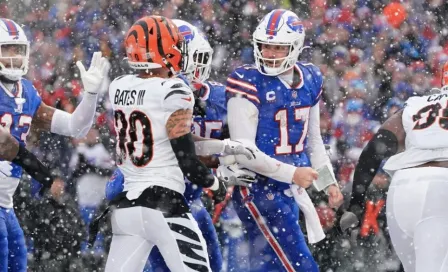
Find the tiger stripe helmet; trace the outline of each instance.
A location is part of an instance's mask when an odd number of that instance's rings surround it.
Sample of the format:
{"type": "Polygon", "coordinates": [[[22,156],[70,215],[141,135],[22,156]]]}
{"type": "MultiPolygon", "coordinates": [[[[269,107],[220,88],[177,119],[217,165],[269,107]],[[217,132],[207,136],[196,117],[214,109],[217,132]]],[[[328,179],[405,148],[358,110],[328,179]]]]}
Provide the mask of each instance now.
{"type": "Polygon", "coordinates": [[[167,68],[173,73],[177,73],[182,69],[183,59],[187,53],[182,35],[179,32],[178,28],[170,19],[160,16],[146,16],[134,23],[125,36],[125,44],[127,59],[131,68],[136,69],[146,69],[167,68]]]}

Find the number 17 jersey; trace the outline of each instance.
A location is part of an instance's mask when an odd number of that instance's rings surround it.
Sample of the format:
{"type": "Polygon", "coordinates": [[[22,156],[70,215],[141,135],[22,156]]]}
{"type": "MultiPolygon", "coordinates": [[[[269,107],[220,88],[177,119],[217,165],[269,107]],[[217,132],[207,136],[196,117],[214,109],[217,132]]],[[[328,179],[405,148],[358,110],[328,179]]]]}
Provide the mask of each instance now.
{"type": "Polygon", "coordinates": [[[181,79],[173,78],[141,78],[136,75],[126,75],[116,79],[110,84],[109,91],[110,102],[114,111],[114,123],[117,136],[117,164],[125,178],[124,191],[134,191],[138,193],[150,186],[157,185],[176,191],[183,194],[185,189],[184,177],[170,143],[166,129],[166,124],[170,116],[178,110],[193,110],[194,100],[192,91],[181,79]]]}

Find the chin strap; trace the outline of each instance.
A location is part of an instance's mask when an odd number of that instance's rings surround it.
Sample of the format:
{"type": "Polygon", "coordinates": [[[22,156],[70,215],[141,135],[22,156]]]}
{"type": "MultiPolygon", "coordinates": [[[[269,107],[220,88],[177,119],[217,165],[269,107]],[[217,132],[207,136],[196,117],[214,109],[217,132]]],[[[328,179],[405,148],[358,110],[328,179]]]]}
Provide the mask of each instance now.
{"type": "Polygon", "coordinates": [[[16,80],[11,80],[7,78],[3,75],[0,75],[0,81],[7,84],[14,84],[18,82],[19,80],[20,82],[20,79],[16,80]]]}

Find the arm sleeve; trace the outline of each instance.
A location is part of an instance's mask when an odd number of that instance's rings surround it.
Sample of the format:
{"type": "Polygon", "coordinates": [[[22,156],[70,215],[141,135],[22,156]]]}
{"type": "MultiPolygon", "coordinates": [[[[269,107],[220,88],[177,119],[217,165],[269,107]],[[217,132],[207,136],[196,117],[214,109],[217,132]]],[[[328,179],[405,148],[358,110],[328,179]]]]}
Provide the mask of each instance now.
{"type": "Polygon", "coordinates": [[[253,149],[256,159],[249,160],[244,156],[240,155],[236,156],[236,161],[244,167],[257,173],[282,182],[291,183],[296,167],[279,161],[270,157],[261,151],[256,146],[255,141],[258,123],[258,110],[255,105],[246,98],[236,97],[230,99],[227,106],[228,108],[228,120],[230,135],[232,140],[238,141],[253,149]]]}
{"type": "Polygon", "coordinates": [[[42,164],[37,157],[26,149],[23,145],[19,145],[18,155],[11,161],[14,163],[21,166],[26,172],[36,180],[43,185],[44,189],[43,190],[50,188],[53,182],[53,178],[51,174],[49,169],[42,164]]]}
{"type": "Polygon", "coordinates": [[[336,183],[336,179],[334,175],[333,168],[329,156],[328,156],[324,146],[320,131],[320,112],[319,105],[318,102],[315,106],[311,107],[308,121],[309,123],[307,139],[307,152],[310,158],[312,167],[317,170],[322,168],[326,166],[330,171],[332,179],[326,182],[326,187],[332,184],[336,183]]]}
{"type": "Polygon", "coordinates": [[[260,103],[259,93],[255,85],[247,80],[250,79],[250,75],[246,73],[245,69],[239,68],[229,75],[226,84],[226,95],[227,99],[234,97],[243,97],[252,103],[255,107],[259,107],[260,103]]]}
{"type": "Polygon", "coordinates": [[[51,123],[51,132],[62,135],[67,136],[79,138],[85,137],[92,126],[96,110],[97,96],[96,94],[90,94],[85,92],[83,96],[82,100],[75,110],[72,114],[56,109],[53,116],[51,123]]]}
{"type": "Polygon", "coordinates": [[[372,139],[363,150],[359,158],[359,160],[355,170],[353,182],[352,196],[349,209],[350,210],[359,216],[364,209],[366,192],[383,160],[395,154],[398,149],[398,140],[394,133],[385,129],[380,129],[374,136],[372,139]]]}
{"type": "Polygon", "coordinates": [[[209,169],[200,161],[196,154],[193,139],[191,133],[189,133],[180,137],[170,140],[171,145],[174,152],[178,161],[180,167],[185,177],[193,183],[207,188],[214,186],[217,180],[213,175],[209,169]]]}

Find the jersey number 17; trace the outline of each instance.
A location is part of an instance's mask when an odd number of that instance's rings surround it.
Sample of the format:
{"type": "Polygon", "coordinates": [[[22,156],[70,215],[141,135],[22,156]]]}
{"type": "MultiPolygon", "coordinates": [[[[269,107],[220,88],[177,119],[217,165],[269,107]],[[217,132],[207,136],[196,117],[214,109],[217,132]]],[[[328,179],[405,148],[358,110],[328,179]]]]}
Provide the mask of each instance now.
{"type": "Polygon", "coordinates": [[[295,121],[300,121],[304,122],[303,126],[302,133],[298,142],[294,146],[294,151],[289,139],[288,118],[287,109],[282,109],[278,111],[275,115],[275,121],[279,123],[279,127],[280,131],[279,133],[280,137],[280,142],[275,148],[276,154],[284,154],[299,153],[304,150],[304,142],[306,138],[308,127],[309,111],[310,107],[304,107],[300,108],[294,108],[294,117],[295,121]]]}

